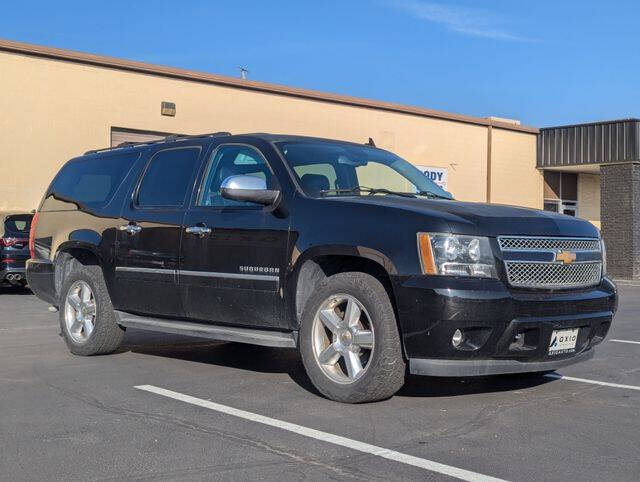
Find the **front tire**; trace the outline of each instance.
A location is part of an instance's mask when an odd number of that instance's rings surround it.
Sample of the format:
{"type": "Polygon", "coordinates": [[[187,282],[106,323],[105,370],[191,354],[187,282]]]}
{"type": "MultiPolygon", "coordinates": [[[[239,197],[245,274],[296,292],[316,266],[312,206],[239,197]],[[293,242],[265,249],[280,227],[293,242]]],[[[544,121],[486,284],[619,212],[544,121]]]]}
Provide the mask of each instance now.
{"type": "Polygon", "coordinates": [[[299,347],[305,369],[314,386],[326,397],[339,402],[352,403],[372,402],[389,398],[403,386],[406,369],[394,311],[386,289],[379,280],[368,274],[357,272],[345,272],[328,277],[314,292],[307,302],[303,313],[299,335],[299,347]]]}
{"type": "Polygon", "coordinates": [[[60,290],[59,315],[61,332],[69,349],[73,354],[86,356],[108,354],[118,349],[124,339],[124,329],[117,324],[115,315],[102,273],[102,269],[98,266],[88,266],[77,264],[65,279],[60,290]]]}

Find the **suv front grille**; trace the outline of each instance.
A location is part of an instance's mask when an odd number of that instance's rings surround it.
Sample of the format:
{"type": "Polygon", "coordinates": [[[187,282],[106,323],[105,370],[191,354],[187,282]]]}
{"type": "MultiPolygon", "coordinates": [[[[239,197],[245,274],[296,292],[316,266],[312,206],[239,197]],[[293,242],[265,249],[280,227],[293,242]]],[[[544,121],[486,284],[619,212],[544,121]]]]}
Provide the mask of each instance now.
{"type": "Polygon", "coordinates": [[[499,237],[498,240],[502,250],[519,250],[528,251],[551,250],[555,251],[559,250],[590,251],[600,251],[600,243],[598,239],[570,238],[549,238],[527,237],[499,237]]]}
{"type": "Polygon", "coordinates": [[[578,263],[569,265],[553,263],[535,263],[505,262],[509,284],[515,287],[544,288],[548,289],[557,288],[574,288],[592,286],[599,283],[601,275],[601,262],[585,263],[578,263]]]}
{"type": "Polygon", "coordinates": [[[594,286],[600,282],[602,274],[602,258],[600,240],[592,238],[563,238],[511,236],[498,237],[498,243],[504,255],[504,262],[508,282],[511,286],[521,288],[548,289],[559,289],[580,288],[594,286]],[[549,253],[554,253],[550,261],[541,261],[538,259],[550,259],[549,253]],[[573,255],[573,260],[566,261],[567,255],[573,255]],[[564,256],[559,261],[561,252],[564,256]],[[530,253],[536,253],[533,258],[530,253]],[[537,258],[537,261],[530,261],[537,258]]]}

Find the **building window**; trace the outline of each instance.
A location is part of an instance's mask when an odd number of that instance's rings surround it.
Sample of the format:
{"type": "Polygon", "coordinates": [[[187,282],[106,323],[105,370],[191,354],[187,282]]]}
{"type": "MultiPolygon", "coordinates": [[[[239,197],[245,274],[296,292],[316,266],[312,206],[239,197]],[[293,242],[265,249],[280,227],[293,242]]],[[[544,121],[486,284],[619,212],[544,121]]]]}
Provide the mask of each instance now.
{"type": "Polygon", "coordinates": [[[578,214],[577,202],[578,182],[578,174],[548,170],[544,172],[544,210],[568,215],[576,217],[578,214]]]}

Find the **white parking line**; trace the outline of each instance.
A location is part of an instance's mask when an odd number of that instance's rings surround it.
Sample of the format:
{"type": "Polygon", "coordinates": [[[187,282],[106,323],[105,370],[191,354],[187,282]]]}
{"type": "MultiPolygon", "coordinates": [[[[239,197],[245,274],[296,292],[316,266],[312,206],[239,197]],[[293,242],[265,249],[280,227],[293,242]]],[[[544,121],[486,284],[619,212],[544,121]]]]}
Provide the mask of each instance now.
{"type": "Polygon", "coordinates": [[[610,387],[627,389],[640,391],[640,386],[628,385],[606,382],[567,376],[552,373],[544,375],[544,377],[554,379],[558,379],[578,382],[590,384],[610,387]]]}
{"type": "Polygon", "coordinates": [[[636,344],[640,345],[640,341],[621,340],[619,339],[610,339],[610,341],[619,343],[636,344]]]}
{"type": "Polygon", "coordinates": [[[38,326],[16,326],[9,328],[0,328],[0,332],[13,332],[17,331],[38,330],[50,330],[54,328],[58,328],[59,330],[59,324],[54,324],[56,325],[38,326]]]}
{"type": "Polygon", "coordinates": [[[468,481],[501,481],[499,479],[421,458],[398,452],[355,440],[295,424],[227,406],[165,389],[149,385],[142,385],[135,388],[226,414],[273,427],[318,440],[390,460],[468,481]]]}
{"type": "Polygon", "coordinates": [[[640,282],[627,280],[614,280],[614,281],[616,285],[631,286],[640,286],[640,282]]]}

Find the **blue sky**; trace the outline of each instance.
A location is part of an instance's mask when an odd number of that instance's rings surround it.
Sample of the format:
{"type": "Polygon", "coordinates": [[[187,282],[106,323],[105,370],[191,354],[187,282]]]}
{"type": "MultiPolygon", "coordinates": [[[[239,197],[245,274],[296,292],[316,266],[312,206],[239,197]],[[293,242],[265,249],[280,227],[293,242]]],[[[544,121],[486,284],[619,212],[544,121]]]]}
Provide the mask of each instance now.
{"type": "Polygon", "coordinates": [[[247,66],[250,79],[408,104],[478,116],[494,115],[520,119],[524,124],[544,126],[636,116],[640,115],[640,51],[637,34],[640,11],[639,1],[544,0],[444,1],[396,0],[328,1],[239,1],[233,2],[139,0],[98,2],[56,1],[11,2],[3,5],[0,20],[0,37],[10,39],[234,76],[239,76],[238,65],[247,66]]]}

